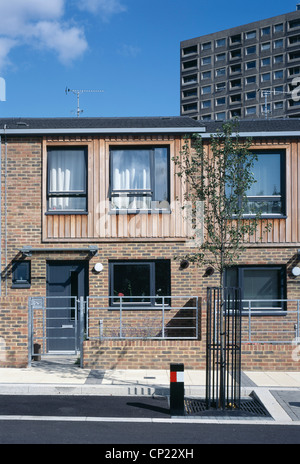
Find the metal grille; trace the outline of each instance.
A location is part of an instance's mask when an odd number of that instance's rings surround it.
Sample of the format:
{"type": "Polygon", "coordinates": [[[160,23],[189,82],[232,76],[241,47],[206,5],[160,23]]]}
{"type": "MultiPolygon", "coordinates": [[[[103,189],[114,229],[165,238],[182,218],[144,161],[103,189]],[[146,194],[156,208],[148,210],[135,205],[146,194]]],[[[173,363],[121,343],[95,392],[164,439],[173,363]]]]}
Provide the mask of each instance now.
{"type": "MultiPolygon", "coordinates": [[[[267,417],[271,417],[269,413],[262,403],[255,397],[248,396],[250,397],[240,399],[240,407],[238,408],[233,404],[228,405],[225,410],[218,411],[218,415],[228,416],[265,418],[267,417]]],[[[207,416],[216,415],[216,411],[207,409],[206,401],[205,399],[201,399],[185,398],[185,414],[188,416],[207,416]]]]}
{"type": "Polygon", "coordinates": [[[226,409],[230,404],[235,405],[236,408],[240,409],[241,387],[241,293],[240,289],[234,288],[218,288],[215,287],[207,289],[207,334],[206,357],[206,396],[207,408],[222,409],[226,409]]]}

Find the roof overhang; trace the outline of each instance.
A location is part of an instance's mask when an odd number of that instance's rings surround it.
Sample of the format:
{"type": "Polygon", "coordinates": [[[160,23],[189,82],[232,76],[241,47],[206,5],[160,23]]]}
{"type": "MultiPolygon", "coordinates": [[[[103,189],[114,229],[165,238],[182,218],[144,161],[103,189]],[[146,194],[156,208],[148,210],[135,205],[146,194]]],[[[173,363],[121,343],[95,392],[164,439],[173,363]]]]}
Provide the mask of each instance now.
{"type": "Polygon", "coordinates": [[[0,128],[0,135],[29,135],[66,134],[130,134],[161,133],[180,133],[184,134],[191,133],[205,133],[206,130],[205,127],[163,127],[165,128],[158,127],[156,128],[152,127],[150,128],[145,127],[141,128],[82,128],[76,129],[64,128],[54,129],[56,128],[46,129],[13,129],[5,128],[7,129],[0,128]]]}

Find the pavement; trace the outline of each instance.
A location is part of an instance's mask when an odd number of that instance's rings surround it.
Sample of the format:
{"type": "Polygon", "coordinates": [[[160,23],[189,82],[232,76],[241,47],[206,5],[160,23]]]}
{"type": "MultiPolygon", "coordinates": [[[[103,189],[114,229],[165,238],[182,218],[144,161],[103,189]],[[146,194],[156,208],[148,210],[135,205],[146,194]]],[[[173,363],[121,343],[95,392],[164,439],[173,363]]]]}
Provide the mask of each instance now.
{"type": "MultiPolygon", "coordinates": [[[[45,356],[41,361],[33,361],[31,367],[18,369],[10,368],[0,368],[0,395],[59,395],[72,396],[76,395],[93,396],[101,396],[146,397],[169,396],[170,386],[170,370],[120,370],[116,369],[110,370],[83,369],[78,366],[74,357],[45,356]]],[[[242,371],[242,397],[248,398],[250,394],[255,396],[264,406],[270,414],[270,418],[264,418],[264,422],[291,425],[300,425],[300,370],[296,372],[242,371]]],[[[185,370],[184,375],[185,397],[194,398],[205,398],[205,370],[185,370]]],[[[207,420],[211,422],[215,419],[220,422],[221,418],[212,415],[208,418],[194,416],[192,420],[207,420]]]]}

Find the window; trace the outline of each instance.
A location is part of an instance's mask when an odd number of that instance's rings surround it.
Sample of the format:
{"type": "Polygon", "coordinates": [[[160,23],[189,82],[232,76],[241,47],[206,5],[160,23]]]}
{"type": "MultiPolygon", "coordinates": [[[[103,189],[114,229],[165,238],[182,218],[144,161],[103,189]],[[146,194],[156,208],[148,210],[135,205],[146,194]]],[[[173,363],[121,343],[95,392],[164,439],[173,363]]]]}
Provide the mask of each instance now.
{"type": "Polygon", "coordinates": [[[211,77],[211,71],[205,71],[207,72],[203,72],[202,75],[202,79],[210,79],[211,77]]]}
{"type": "Polygon", "coordinates": [[[299,43],[300,41],[300,35],[295,35],[297,36],[293,36],[288,38],[289,44],[290,45],[295,45],[299,43]]]}
{"type": "Polygon", "coordinates": [[[274,79],[283,79],[284,75],[283,70],[277,70],[279,71],[275,71],[274,74],[274,79]]]}
{"type": "Polygon", "coordinates": [[[218,92],[225,91],[226,89],[226,83],[224,82],[220,82],[222,83],[217,83],[216,86],[216,92],[218,92]]]}
{"type": "Polygon", "coordinates": [[[271,28],[269,27],[264,27],[261,32],[262,34],[262,36],[269,35],[271,32],[271,28]]]}
{"type": "Polygon", "coordinates": [[[202,104],[202,108],[205,109],[211,108],[211,100],[206,100],[208,101],[203,101],[202,104]]]}
{"type": "Polygon", "coordinates": [[[289,28],[292,29],[300,27],[300,19],[294,19],[296,20],[289,21],[289,28]]]}
{"type": "Polygon", "coordinates": [[[198,92],[197,88],[193,88],[195,89],[190,89],[183,92],[183,98],[197,97],[198,93],[198,92]]]}
{"type": "Polygon", "coordinates": [[[295,52],[291,52],[287,55],[289,56],[289,60],[296,60],[297,58],[297,61],[300,57],[300,51],[293,51],[295,52]]]}
{"type": "Polygon", "coordinates": [[[256,99],[257,93],[256,91],[250,91],[252,92],[247,92],[246,95],[247,100],[254,99],[256,99]]]}
{"type": "Polygon", "coordinates": [[[286,272],[284,266],[232,266],[234,267],[227,268],[225,274],[225,285],[229,287],[241,287],[243,306],[243,311],[248,311],[249,307],[249,300],[251,300],[251,309],[260,314],[264,314],[265,311],[274,312],[279,310],[283,310],[285,306],[283,302],[274,300],[281,300],[285,299],[286,291],[286,272]]]}
{"type": "Polygon", "coordinates": [[[274,33],[283,32],[284,28],[283,23],[281,23],[274,26],[274,33]]]}
{"type": "Polygon", "coordinates": [[[284,169],[285,161],[284,151],[280,150],[276,151],[266,150],[267,151],[253,152],[257,155],[257,159],[254,163],[252,172],[256,182],[251,187],[248,191],[247,194],[248,201],[246,214],[255,214],[259,213],[263,215],[282,216],[285,212],[285,194],[284,196],[285,187],[284,183],[285,175],[284,169]]]}
{"type": "Polygon", "coordinates": [[[190,84],[197,83],[198,81],[196,73],[195,75],[193,75],[187,76],[183,78],[183,84],[190,84]]]}
{"type": "Polygon", "coordinates": [[[247,62],[246,65],[246,70],[252,69],[256,67],[256,61],[249,61],[251,62],[247,62]]]}
{"type": "Polygon", "coordinates": [[[280,102],[275,102],[274,105],[274,110],[279,110],[284,108],[284,106],[283,101],[278,101],[280,102]]]}
{"type": "Polygon", "coordinates": [[[165,146],[144,146],[140,147],[132,146],[125,147],[111,147],[110,152],[110,181],[111,203],[111,210],[145,210],[156,209],[169,210],[169,148],[165,146]]]}
{"type": "Polygon", "coordinates": [[[256,76],[251,76],[247,77],[245,81],[246,85],[250,85],[251,84],[256,83],[256,76]]]}
{"type": "Polygon", "coordinates": [[[230,96],[230,103],[237,103],[241,102],[241,94],[238,94],[230,96]]]}
{"type": "Polygon", "coordinates": [[[222,47],[226,45],[226,40],[227,39],[224,38],[216,40],[216,47],[222,47]]]}
{"type": "Polygon", "coordinates": [[[264,73],[266,74],[262,74],[261,78],[262,82],[265,82],[270,81],[271,77],[271,74],[269,73],[264,73]]]}
{"type": "Polygon", "coordinates": [[[247,47],[246,50],[246,54],[248,55],[257,53],[256,52],[256,46],[250,46],[252,47],[247,47]]]}
{"type": "Polygon", "coordinates": [[[266,58],[264,58],[261,60],[261,64],[263,68],[265,66],[270,66],[271,62],[271,61],[270,57],[266,58]]]}
{"type": "Polygon", "coordinates": [[[202,94],[210,94],[211,92],[211,86],[209,85],[210,86],[206,86],[202,87],[202,94]]]}
{"type": "Polygon", "coordinates": [[[283,39],[278,39],[280,40],[275,40],[274,43],[274,49],[282,48],[283,46],[283,39]]]}
{"type": "Polygon", "coordinates": [[[216,70],[216,77],[225,76],[226,74],[226,68],[220,68],[216,70]]]}
{"type": "Polygon", "coordinates": [[[221,98],[216,99],[216,105],[218,106],[226,104],[226,99],[225,97],[221,97],[221,98]]]}
{"type": "Polygon", "coordinates": [[[252,106],[254,107],[247,107],[246,110],[246,115],[252,115],[256,114],[256,106],[252,106]]]}
{"type": "Polygon", "coordinates": [[[230,70],[231,74],[238,73],[240,73],[242,70],[241,64],[238,64],[230,66],[230,70]]]}
{"type": "Polygon", "coordinates": [[[257,38],[256,37],[256,31],[250,31],[246,33],[246,39],[248,40],[257,38]]]}
{"type": "Polygon", "coordinates": [[[234,89],[241,88],[241,79],[236,79],[231,81],[230,80],[230,85],[231,89],[234,89]]]}
{"type": "Polygon", "coordinates": [[[14,261],[12,265],[12,288],[30,288],[31,284],[31,262],[29,261],[14,261]]]}
{"type": "Polygon", "coordinates": [[[221,53],[221,54],[216,55],[216,59],[217,63],[218,61],[222,61],[226,59],[226,55],[225,53],[221,53]]]}
{"type": "Polygon", "coordinates": [[[186,112],[193,111],[197,111],[197,103],[193,103],[189,104],[183,105],[183,111],[186,112]]]}
{"type": "Polygon", "coordinates": [[[268,42],[261,45],[261,50],[264,51],[270,50],[271,44],[270,46],[270,42],[268,42]]]}
{"type": "Polygon", "coordinates": [[[226,113],[224,112],[219,112],[221,113],[217,113],[216,116],[216,120],[220,121],[224,121],[226,118],[226,113]]]}
{"type": "Polygon", "coordinates": [[[183,63],[183,70],[187,70],[188,69],[197,67],[198,63],[197,60],[190,60],[192,61],[187,61],[183,63]]]}
{"type": "Polygon", "coordinates": [[[205,42],[207,43],[203,43],[202,46],[202,50],[210,50],[211,48],[211,42],[205,42]]]}
{"type": "Polygon", "coordinates": [[[283,63],[283,55],[278,55],[274,57],[274,64],[283,63]]]}
{"type": "MultiPolygon", "coordinates": [[[[110,274],[110,287],[111,305],[120,305],[120,297],[123,297],[122,302],[125,306],[130,304],[130,310],[135,303],[140,310],[141,305],[152,306],[162,304],[162,296],[171,296],[171,287],[170,260],[156,260],[154,261],[120,261],[110,262],[109,268],[110,274]]],[[[165,303],[170,305],[170,299],[166,299],[165,303]]]]}
{"type": "Polygon", "coordinates": [[[232,44],[236,44],[241,43],[241,34],[238,34],[230,37],[231,43],[232,44]]]}
{"type": "Polygon", "coordinates": [[[202,65],[210,65],[211,63],[211,57],[210,56],[202,58],[202,65]]]}
{"type": "Polygon", "coordinates": [[[192,54],[197,53],[197,45],[192,46],[188,47],[187,47],[183,49],[183,55],[186,56],[192,54]]]}
{"type": "Polygon", "coordinates": [[[231,59],[236,59],[241,58],[242,54],[241,53],[241,49],[236,49],[238,50],[234,50],[230,52],[230,55],[231,59]]]}
{"type": "Polygon", "coordinates": [[[81,147],[54,147],[48,149],[48,212],[87,212],[87,156],[86,149],[81,147]]]}

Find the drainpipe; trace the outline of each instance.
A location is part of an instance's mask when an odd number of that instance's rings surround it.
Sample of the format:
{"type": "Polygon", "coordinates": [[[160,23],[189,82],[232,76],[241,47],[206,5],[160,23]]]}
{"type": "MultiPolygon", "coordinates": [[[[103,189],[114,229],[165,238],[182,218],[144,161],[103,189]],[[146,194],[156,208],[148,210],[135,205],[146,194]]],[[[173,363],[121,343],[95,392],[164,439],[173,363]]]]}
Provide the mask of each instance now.
{"type": "Polygon", "coordinates": [[[0,134],[0,298],[2,295],[2,192],[2,144],[2,137],[0,134]]]}
{"type": "Polygon", "coordinates": [[[6,131],[7,127],[5,123],[4,128],[4,132],[5,152],[5,296],[7,296],[7,138],[6,131]]]}

